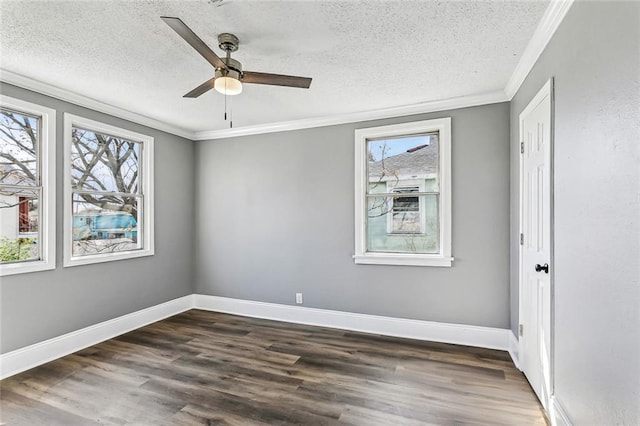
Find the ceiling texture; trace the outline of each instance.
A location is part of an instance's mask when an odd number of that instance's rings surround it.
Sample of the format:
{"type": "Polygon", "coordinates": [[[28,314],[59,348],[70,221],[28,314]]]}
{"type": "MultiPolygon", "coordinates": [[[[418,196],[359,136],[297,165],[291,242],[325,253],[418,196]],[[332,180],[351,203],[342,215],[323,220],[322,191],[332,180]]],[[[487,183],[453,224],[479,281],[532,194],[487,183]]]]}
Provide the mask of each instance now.
{"type": "Polygon", "coordinates": [[[310,89],[245,84],[241,95],[227,97],[227,109],[232,112],[234,129],[389,109],[462,97],[502,93],[549,5],[548,1],[265,1],[220,0],[186,1],[53,1],[41,2],[0,0],[0,68],[7,75],[19,76],[160,122],[190,134],[228,129],[229,123],[224,120],[225,96],[213,90],[195,99],[182,98],[184,94],[213,76],[214,68],[161,20],[160,16],[178,16],[222,58],[223,52],[218,48],[217,34],[230,31],[240,38],[240,49],[231,56],[242,62],[244,70],[313,77],[310,89]]]}

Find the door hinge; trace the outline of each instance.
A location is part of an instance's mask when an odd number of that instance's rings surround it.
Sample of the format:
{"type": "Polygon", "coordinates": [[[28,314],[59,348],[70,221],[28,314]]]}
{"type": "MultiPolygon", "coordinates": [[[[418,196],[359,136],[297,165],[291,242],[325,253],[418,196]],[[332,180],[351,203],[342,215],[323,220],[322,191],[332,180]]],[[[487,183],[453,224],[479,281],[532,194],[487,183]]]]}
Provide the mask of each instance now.
{"type": "Polygon", "coordinates": [[[520,235],[520,245],[523,245],[524,243],[524,235],[522,232],[520,235]]]}
{"type": "Polygon", "coordinates": [[[524,154],[524,142],[521,142],[521,147],[520,145],[521,149],[521,154],[524,154]]]}
{"type": "Polygon", "coordinates": [[[522,337],[523,335],[523,324],[519,324],[519,336],[522,337]]]}

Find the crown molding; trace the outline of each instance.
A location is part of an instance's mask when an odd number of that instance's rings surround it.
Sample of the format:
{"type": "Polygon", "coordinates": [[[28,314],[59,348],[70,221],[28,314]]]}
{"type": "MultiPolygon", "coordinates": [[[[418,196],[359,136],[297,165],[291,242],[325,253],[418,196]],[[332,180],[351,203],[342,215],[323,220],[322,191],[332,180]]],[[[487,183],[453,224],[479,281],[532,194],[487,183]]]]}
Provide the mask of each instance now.
{"type": "Polygon", "coordinates": [[[0,69],[0,81],[34,91],[117,117],[195,141],[218,139],[336,125],[428,113],[510,101],[517,92],[574,2],[574,0],[551,0],[539,24],[504,89],[483,94],[459,97],[416,104],[375,110],[257,125],[230,129],[195,131],[182,128],[78,94],[74,92],[64,89],[4,70],[0,69]]]}
{"type": "Polygon", "coordinates": [[[575,0],[551,0],[543,16],[509,80],[504,90],[509,101],[513,98],[551,39],[570,8],[573,4],[575,0]]]}
{"type": "Polygon", "coordinates": [[[195,141],[228,138],[241,136],[320,127],[428,113],[475,106],[510,101],[504,91],[500,90],[483,94],[459,97],[410,105],[360,112],[264,124],[237,128],[205,131],[194,131],[171,125],[144,115],[123,109],[56,86],[5,70],[0,69],[0,81],[97,111],[195,141]]]}
{"type": "Polygon", "coordinates": [[[488,93],[427,102],[411,105],[337,115],[265,124],[229,129],[196,132],[194,140],[199,141],[277,132],[304,129],[359,122],[427,113],[504,102],[509,100],[503,90],[488,93]]]}
{"type": "Polygon", "coordinates": [[[504,89],[488,93],[427,102],[411,105],[387,108],[376,110],[264,124],[237,128],[205,131],[197,131],[181,128],[153,118],[99,101],[71,91],[5,70],[0,69],[0,81],[33,91],[84,107],[195,141],[218,139],[336,125],[420,114],[510,101],[514,96],[535,64],[575,0],[551,0],[539,24],[504,89]]]}
{"type": "Polygon", "coordinates": [[[159,120],[93,99],[65,89],[24,76],[2,69],[0,69],[0,81],[45,95],[49,96],[100,112],[107,114],[155,129],[186,138],[192,140],[194,139],[195,132],[175,126],[173,126],[159,120]]]}

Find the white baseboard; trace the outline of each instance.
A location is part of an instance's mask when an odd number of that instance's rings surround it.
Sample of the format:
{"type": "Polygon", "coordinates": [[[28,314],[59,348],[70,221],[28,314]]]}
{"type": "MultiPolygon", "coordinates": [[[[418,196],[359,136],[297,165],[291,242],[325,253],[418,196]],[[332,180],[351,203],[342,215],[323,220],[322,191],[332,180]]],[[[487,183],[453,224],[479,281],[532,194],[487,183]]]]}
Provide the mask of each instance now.
{"type": "Polygon", "coordinates": [[[253,301],[206,295],[193,294],[138,311],[0,355],[0,380],[125,333],[193,308],[259,318],[348,330],[390,336],[503,350],[509,352],[517,366],[517,351],[514,357],[512,339],[516,339],[510,330],[496,328],[415,320],[278,304],[253,301]]]}
{"type": "Polygon", "coordinates": [[[509,334],[509,353],[517,369],[521,371],[521,369],[519,365],[519,341],[517,337],[510,331],[509,334]]]}
{"type": "Polygon", "coordinates": [[[556,396],[552,395],[551,399],[550,408],[549,412],[552,426],[572,426],[572,423],[566,411],[556,396]]]}
{"type": "Polygon", "coordinates": [[[0,380],[93,345],[160,320],[191,309],[193,305],[193,296],[189,295],[106,321],[41,342],[0,355],[0,380]]]}
{"type": "Polygon", "coordinates": [[[391,336],[495,349],[508,351],[510,346],[509,341],[511,330],[477,326],[443,323],[354,313],[244,300],[214,296],[194,294],[194,308],[238,315],[333,328],[391,336]]]}

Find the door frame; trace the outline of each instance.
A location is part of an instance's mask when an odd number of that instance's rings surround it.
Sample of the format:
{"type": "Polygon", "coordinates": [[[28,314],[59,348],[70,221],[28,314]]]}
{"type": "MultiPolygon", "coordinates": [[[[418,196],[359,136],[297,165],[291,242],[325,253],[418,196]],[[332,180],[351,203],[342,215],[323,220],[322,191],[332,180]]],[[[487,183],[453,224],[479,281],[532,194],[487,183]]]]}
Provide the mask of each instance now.
{"type": "Polygon", "coordinates": [[[520,337],[520,326],[522,318],[524,300],[523,299],[524,271],[523,265],[524,247],[520,242],[520,236],[524,231],[524,214],[523,210],[524,196],[524,156],[521,150],[521,144],[524,140],[523,133],[524,129],[523,118],[541,102],[548,95],[550,100],[550,127],[549,150],[549,182],[550,238],[549,255],[550,281],[549,285],[550,297],[550,315],[549,322],[550,326],[549,371],[549,380],[548,399],[545,403],[547,410],[551,412],[552,400],[555,392],[554,387],[555,365],[554,361],[555,347],[555,275],[554,248],[554,163],[555,123],[555,106],[554,83],[552,76],[528,103],[519,115],[518,149],[520,150],[519,159],[519,205],[518,250],[519,254],[518,261],[518,288],[519,292],[517,337],[518,341],[518,353],[523,355],[523,346],[520,337]]]}

